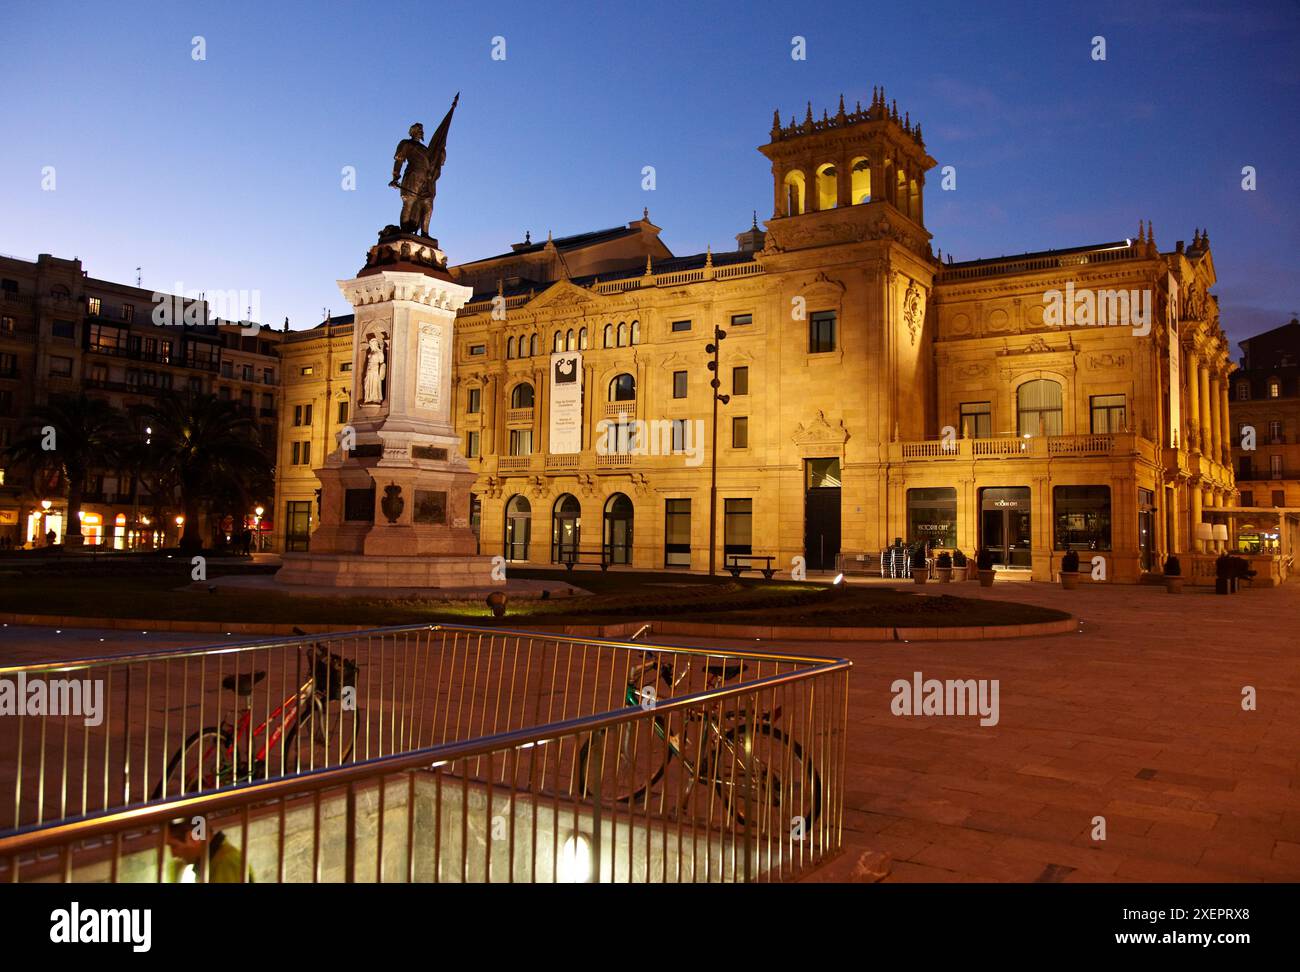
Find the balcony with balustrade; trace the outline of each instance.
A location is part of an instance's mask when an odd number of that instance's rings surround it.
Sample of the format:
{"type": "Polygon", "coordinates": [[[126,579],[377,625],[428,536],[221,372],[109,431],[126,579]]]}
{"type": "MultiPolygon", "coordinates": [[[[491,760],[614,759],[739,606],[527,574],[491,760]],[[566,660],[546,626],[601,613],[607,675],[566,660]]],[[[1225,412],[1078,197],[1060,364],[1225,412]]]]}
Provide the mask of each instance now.
{"type": "Polygon", "coordinates": [[[951,462],[987,460],[1101,458],[1132,458],[1154,462],[1157,454],[1157,444],[1133,432],[1027,436],[1009,435],[979,438],[931,439],[916,441],[897,441],[889,443],[888,457],[891,462],[951,462]]]}

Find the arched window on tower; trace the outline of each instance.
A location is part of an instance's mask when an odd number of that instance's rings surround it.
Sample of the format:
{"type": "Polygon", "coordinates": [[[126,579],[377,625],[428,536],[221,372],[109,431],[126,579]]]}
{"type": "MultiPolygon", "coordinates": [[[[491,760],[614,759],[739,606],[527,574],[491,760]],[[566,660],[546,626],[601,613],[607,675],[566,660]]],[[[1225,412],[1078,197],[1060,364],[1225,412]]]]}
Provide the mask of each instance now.
{"type": "Polygon", "coordinates": [[[785,215],[790,216],[801,215],[805,210],[805,181],[802,171],[792,170],[786,174],[783,184],[785,188],[785,215]]]}
{"type": "Polygon", "coordinates": [[[869,159],[861,157],[853,160],[851,167],[851,200],[854,205],[871,201],[871,172],[869,159]]]}
{"type": "Polygon", "coordinates": [[[837,171],[835,165],[831,163],[825,163],[818,168],[816,177],[818,206],[819,210],[834,209],[838,204],[838,184],[837,171]]]}

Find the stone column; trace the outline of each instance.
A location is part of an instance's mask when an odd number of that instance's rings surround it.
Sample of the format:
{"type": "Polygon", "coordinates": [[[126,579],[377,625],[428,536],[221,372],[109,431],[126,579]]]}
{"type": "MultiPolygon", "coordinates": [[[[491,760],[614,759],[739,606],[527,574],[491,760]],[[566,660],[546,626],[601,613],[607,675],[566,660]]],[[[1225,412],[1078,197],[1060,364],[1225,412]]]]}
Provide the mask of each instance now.
{"type": "Polygon", "coordinates": [[[1211,431],[1209,370],[1207,364],[1201,363],[1198,368],[1199,384],[1199,411],[1198,418],[1202,455],[1212,456],[1212,438],[1211,431]]]}
{"type": "Polygon", "coordinates": [[[1202,489],[1199,483],[1192,483],[1190,490],[1190,509],[1191,519],[1189,540],[1190,544],[1189,549],[1199,553],[1206,553],[1206,548],[1204,541],[1200,540],[1197,535],[1199,525],[1202,521],[1203,503],[1203,496],[1202,489]]]}
{"type": "Polygon", "coordinates": [[[1219,377],[1216,373],[1211,375],[1210,382],[1210,410],[1211,420],[1210,437],[1212,445],[1210,456],[1217,463],[1222,463],[1222,438],[1221,431],[1222,427],[1221,412],[1221,386],[1219,377]]]}
{"type": "MultiPolygon", "coordinates": [[[[1199,387],[1199,366],[1198,357],[1194,349],[1188,349],[1186,353],[1186,367],[1184,373],[1188,388],[1187,405],[1187,410],[1184,418],[1188,433],[1195,432],[1197,450],[1201,448],[1200,436],[1199,387]]],[[[1183,448],[1191,448],[1191,442],[1182,442],[1183,448]]]]}
{"type": "Polygon", "coordinates": [[[805,181],[805,198],[804,213],[819,211],[819,195],[817,183],[817,165],[814,161],[806,164],[803,169],[805,181]]]}
{"type": "Polygon", "coordinates": [[[844,155],[836,162],[837,182],[837,206],[847,206],[852,205],[853,201],[851,197],[852,180],[850,159],[852,153],[844,155]]]}
{"type": "Polygon", "coordinates": [[[1221,382],[1221,396],[1220,407],[1222,444],[1225,455],[1222,460],[1225,465],[1231,465],[1231,457],[1230,452],[1234,439],[1234,432],[1231,421],[1229,386],[1229,376],[1225,374],[1221,382]]]}

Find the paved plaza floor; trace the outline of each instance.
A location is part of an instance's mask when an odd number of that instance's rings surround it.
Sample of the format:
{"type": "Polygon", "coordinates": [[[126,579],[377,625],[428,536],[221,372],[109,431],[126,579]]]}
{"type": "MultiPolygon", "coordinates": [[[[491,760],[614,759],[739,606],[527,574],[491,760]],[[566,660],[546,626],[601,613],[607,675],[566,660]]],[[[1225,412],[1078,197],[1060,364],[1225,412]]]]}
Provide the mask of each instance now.
{"type": "MultiPolygon", "coordinates": [[[[890,855],[889,881],[1300,881],[1300,582],[1223,597],[1198,588],[1173,597],[1157,586],[1084,586],[1070,593],[1048,584],[928,585],[924,591],[1030,602],[1070,610],[1082,623],[1077,634],[995,641],[961,641],[789,644],[793,652],[845,656],[855,664],[850,678],[844,854],[818,875],[825,880],[852,877],[856,863],[871,852],[890,855]],[[998,724],[981,726],[978,716],[895,716],[891,709],[895,679],[911,680],[916,671],[924,678],[998,680],[998,724]],[[1094,839],[1097,818],[1105,818],[1105,840],[1094,839]],[[1243,708],[1243,691],[1253,690],[1256,708],[1243,708]]],[[[7,663],[123,652],[141,648],[241,640],[204,635],[20,628],[0,628],[0,657],[7,663]]],[[[664,638],[665,643],[742,646],[710,639],[664,638]]]]}

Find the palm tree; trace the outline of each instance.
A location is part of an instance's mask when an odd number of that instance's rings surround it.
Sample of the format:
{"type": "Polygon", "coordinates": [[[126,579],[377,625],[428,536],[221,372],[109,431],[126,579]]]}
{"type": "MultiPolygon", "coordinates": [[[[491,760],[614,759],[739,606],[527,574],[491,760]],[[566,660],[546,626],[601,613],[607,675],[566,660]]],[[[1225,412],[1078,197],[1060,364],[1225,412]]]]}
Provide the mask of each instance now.
{"type": "Polygon", "coordinates": [[[66,546],[80,546],[82,542],[80,511],[89,476],[94,469],[114,466],[127,424],[124,415],[107,401],[81,393],[75,396],[53,396],[47,404],[37,408],[30,418],[32,429],[11,445],[7,452],[11,460],[28,464],[36,475],[55,473],[68,489],[66,546]]]}
{"type": "Polygon", "coordinates": [[[246,497],[269,477],[270,461],[261,447],[256,422],[236,403],[210,395],[190,393],[161,396],[157,401],[140,407],[137,411],[151,430],[151,446],[156,452],[159,469],[165,471],[162,479],[174,482],[179,489],[185,520],[180,546],[184,552],[202,550],[203,540],[199,528],[199,514],[206,501],[223,498],[233,493],[246,497]]]}

